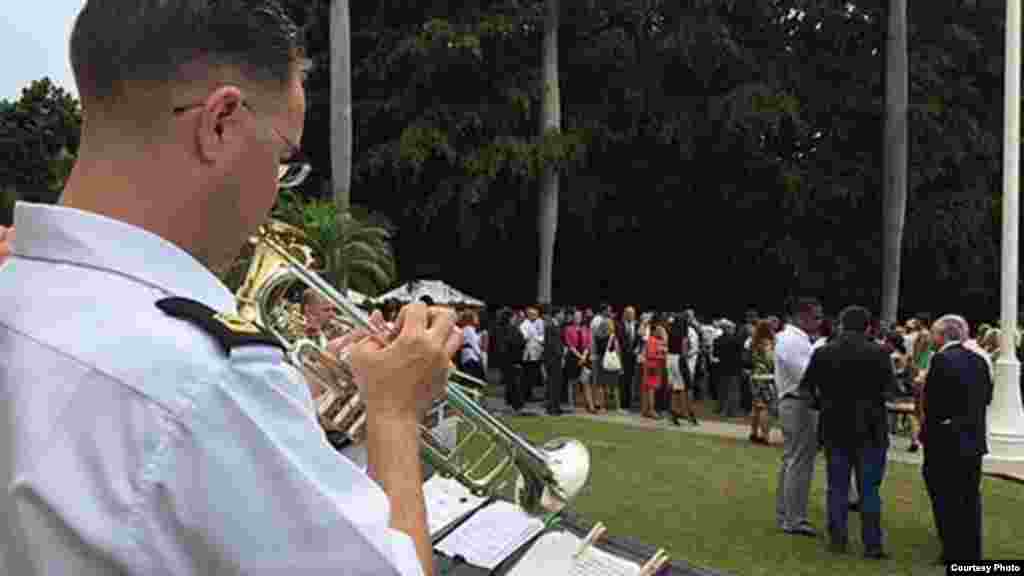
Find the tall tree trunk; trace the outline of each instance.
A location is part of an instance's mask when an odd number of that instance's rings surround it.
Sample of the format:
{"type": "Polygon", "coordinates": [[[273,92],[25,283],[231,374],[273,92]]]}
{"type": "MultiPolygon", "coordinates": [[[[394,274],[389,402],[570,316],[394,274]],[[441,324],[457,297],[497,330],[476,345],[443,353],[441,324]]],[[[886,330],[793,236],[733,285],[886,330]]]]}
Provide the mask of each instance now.
{"type": "MultiPolygon", "coordinates": [[[[538,303],[551,303],[552,287],[554,252],[557,228],[559,197],[559,171],[555,166],[549,166],[543,170],[539,199],[538,225],[539,231],[539,250],[538,303]]],[[[551,130],[560,131],[560,95],[558,61],[558,44],[559,0],[546,0],[546,11],[543,47],[543,82],[540,131],[542,136],[551,130]]]]}
{"type": "MultiPolygon", "coordinates": [[[[330,16],[330,47],[331,133],[330,137],[333,198],[336,206],[339,229],[345,226],[349,214],[352,152],[350,30],[349,0],[332,0],[330,16]]],[[[337,290],[347,290],[347,275],[344,270],[336,269],[335,279],[337,290]]],[[[345,263],[335,261],[336,266],[344,267],[345,263]]],[[[340,254],[335,254],[335,260],[339,259],[340,254]]]]}
{"type": "Polygon", "coordinates": [[[881,320],[895,323],[898,313],[901,269],[901,254],[907,199],[907,120],[908,78],[907,35],[906,0],[889,0],[887,20],[886,51],[886,102],[884,144],[883,255],[881,320]]]}

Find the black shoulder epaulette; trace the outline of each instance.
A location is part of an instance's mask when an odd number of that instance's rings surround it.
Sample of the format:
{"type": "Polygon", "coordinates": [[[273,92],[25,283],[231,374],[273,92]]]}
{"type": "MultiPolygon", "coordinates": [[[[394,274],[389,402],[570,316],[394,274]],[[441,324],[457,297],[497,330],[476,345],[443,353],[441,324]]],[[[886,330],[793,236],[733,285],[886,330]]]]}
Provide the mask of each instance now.
{"type": "Polygon", "coordinates": [[[173,317],[192,322],[214,337],[221,345],[226,355],[234,348],[254,344],[273,346],[285,350],[284,346],[279,340],[256,324],[246,320],[235,314],[220,313],[198,301],[177,297],[170,297],[156,301],[156,306],[165,313],[173,317]]]}

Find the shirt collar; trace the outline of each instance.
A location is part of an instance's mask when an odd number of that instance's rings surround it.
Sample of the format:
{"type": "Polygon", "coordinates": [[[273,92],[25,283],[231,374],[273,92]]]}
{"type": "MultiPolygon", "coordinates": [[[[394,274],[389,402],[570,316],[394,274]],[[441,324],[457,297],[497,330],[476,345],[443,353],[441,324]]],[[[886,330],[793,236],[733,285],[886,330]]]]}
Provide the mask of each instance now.
{"type": "Polygon", "coordinates": [[[940,353],[953,346],[958,345],[962,345],[962,342],[958,340],[953,340],[955,341],[950,341],[945,343],[938,351],[940,353]]]}
{"type": "Polygon", "coordinates": [[[811,337],[799,327],[793,324],[787,324],[787,328],[795,332],[799,335],[803,337],[803,339],[809,341],[811,337]]]}
{"type": "Polygon", "coordinates": [[[193,299],[219,311],[235,311],[235,297],[223,283],[192,256],[174,244],[144,229],[94,213],[63,206],[17,202],[14,211],[14,221],[18,236],[13,249],[13,256],[93,268],[113,272],[160,289],[171,295],[193,299]]]}

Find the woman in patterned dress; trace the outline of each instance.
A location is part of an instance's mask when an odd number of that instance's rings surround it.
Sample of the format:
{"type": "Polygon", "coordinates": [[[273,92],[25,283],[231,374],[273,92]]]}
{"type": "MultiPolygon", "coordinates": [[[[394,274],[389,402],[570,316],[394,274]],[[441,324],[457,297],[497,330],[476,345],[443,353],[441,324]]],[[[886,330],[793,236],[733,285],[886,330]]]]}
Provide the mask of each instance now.
{"type": "Polygon", "coordinates": [[[770,407],[775,400],[775,392],[773,383],[774,369],[774,332],[772,322],[768,319],[757,321],[751,341],[752,375],[751,379],[752,393],[752,407],[750,440],[755,443],[768,445],[770,437],[770,418],[768,412],[770,407]]]}

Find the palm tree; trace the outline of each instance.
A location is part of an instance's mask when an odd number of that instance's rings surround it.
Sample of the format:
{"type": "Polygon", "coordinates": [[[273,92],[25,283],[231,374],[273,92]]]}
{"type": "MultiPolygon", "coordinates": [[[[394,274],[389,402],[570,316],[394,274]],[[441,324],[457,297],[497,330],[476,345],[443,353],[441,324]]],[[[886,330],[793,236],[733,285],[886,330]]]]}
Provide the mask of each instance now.
{"type": "Polygon", "coordinates": [[[331,144],[331,162],[333,197],[338,210],[339,218],[344,218],[350,209],[350,195],[352,152],[351,97],[350,23],[349,4],[348,0],[332,0],[330,15],[330,40],[331,144]]]}
{"type": "MultiPolygon", "coordinates": [[[[552,284],[554,253],[557,230],[559,191],[559,172],[556,167],[549,165],[543,169],[538,211],[539,247],[538,301],[542,303],[550,303],[552,299],[552,284]]],[[[540,131],[542,139],[549,131],[560,132],[560,93],[558,63],[558,32],[559,0],[546,0],[546,12],[543,48],[542,102],[540,131]]]]}
{"type": "Polygon", "coordinates": [[[314,200],[303,201],[295,194],[289,191],[282,191],[278,206],[274,213],[275,217],[300,228],[306,233],[309,244],[324,261],[316,263],[318,270],[332,286],[342,292],[349,288],[373,296],[390,286],[397,276],[394,256],[390,243],[395,228],[385,217],[357,206],[351,208],[349,212],[340,213],[337,204],[332,200],[314,200]]]}
{"type": "Polygon", "coordinates": [[[907,191],[907,34],[906,0],[888,0],[886,48],[886,88],[884,146],[883,255],[881,320],[894,323],[897,319],[900,282],[902,240],[906,213],[907,191]]]}
{"type": "MultiPolygon", "coordinates": [[[[314,271],[322,276],[342,294],[349,288],[373,297],[392,285],[397,277],[396,264],[390,242],[395,228],[387,218],[355,205],[349,213],[339,215],[337,205],[331,200],[304,200],[292,190],[282,190],[271,217],[302,229],[306,236],[306,240],[316,256],[314,271]]],[[[233,292],[238,290],[248,270],[252,255],[252,248],[248,245],[231,267],[218,275],[233,292]]]]}

